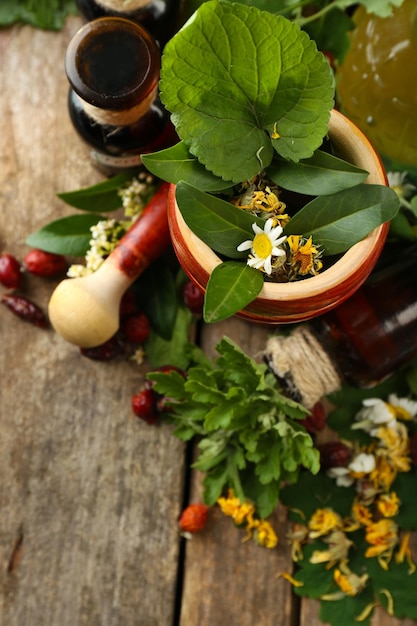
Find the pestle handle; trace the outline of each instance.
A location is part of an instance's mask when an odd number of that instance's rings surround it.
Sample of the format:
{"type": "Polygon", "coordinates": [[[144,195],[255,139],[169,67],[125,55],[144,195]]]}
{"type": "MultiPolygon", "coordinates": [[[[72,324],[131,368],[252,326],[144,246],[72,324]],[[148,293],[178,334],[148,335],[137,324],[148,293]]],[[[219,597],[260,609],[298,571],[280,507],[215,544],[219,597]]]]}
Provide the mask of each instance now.
{"type": "Polygon", "coordinates": [[[170,243],[170,235],[167,214],[167,200],[170,184],[163,182],[137,219],[120,241],[117,246],[96,272],[88,276],[63,280],[55,289],[50,299],[48,312],[51,323],[55,330],[66,340],[81,347],[94,347],[100,345],[112,337],[118,331],[120,301],[125,291],[144,270],[163,253],[170,243]]]}

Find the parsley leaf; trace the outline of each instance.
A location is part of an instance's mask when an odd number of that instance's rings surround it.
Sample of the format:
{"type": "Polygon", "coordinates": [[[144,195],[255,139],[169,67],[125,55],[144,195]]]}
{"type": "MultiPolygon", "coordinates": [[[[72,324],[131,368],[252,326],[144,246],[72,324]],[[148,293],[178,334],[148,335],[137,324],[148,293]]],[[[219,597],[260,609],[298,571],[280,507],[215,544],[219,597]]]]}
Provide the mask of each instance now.
{"type": "Polygon", "coordinates": [[[281,483],[285,481],[294,482],[302,466],[315,474],[319,469],[319,456],[310,436],[298,422],[305,417],[306,409],[283,395],[274,377],[263,363],[259,364],[249,357],[230,338],[224,337],[217,346],[219,356],[214,362],[199,360],[198,364],[189,368],[185,379],[174,372],[164,373],[150,372],[147,377],[154,381],[154,390],[170,399],[169,419],[175,426],[174,435],[186,441],[197,435],[199,453],[194,467],[206,473],[203,483],[205,503],[213,505],[225,489],[231,488],[241,500],[250,499],[255,503],[259,515],[264,518],[271,514],[278,502],[281,483]]]}

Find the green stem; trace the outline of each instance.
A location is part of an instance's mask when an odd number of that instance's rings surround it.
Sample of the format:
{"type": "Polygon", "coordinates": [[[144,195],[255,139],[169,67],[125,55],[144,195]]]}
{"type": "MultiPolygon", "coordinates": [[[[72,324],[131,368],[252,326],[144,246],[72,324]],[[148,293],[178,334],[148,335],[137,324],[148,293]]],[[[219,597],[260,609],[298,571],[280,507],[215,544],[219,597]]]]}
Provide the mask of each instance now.
{"type": "Polygon", "coordinates": [[[231,456],[229,456],[227,461],[228,473],[232,483],[233,487],[234,493],[242,503],[245,501],[245,496],[241,482],[238,470],[231,456]]]}
{"type": "MultiPolygon", "coordinates": [[[[339,8],[341,10],[336,4],[330,3],[315,13],[307,17],[302,17],[295,20],[301,28],[305,25],[314,21],[321,18],[330,11],[335,8],[339,8]]],[[[354,5],[354,2],[350,3],[354,5]]]]}

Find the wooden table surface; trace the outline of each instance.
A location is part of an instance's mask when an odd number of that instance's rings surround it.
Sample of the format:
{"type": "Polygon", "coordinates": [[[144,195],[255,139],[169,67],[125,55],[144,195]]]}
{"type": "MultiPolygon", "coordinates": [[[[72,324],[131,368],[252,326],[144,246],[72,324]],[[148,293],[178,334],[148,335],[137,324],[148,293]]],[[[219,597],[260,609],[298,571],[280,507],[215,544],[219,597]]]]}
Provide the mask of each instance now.
{"type": "MultiPolygon", "coordinates": [[[[291,570],[290,552],[285,540],[285,512],[278,509],[272,521],[281,539],[278,549],[268,550],[242,540],[242,533],[214,507],[205,531],[188,541],[179,536],[177,522],[184,504],[200,500],[201,476],[189,472],[189,450],[171,434],[170,426],[151,427],[132,416],[129,398],[141,388],[147,368],[125,361],[103,363],[91,361],[49,329],[43,330],[22,322],[2,306],[0,324],[0,626],[318,626],[318,603],[297,600],[280,573],[291,570]]],[[[0,30],[0,248],[22,259],[27,250],[25,236],[52,220],[73,213],[55,194],[96,183],[102,178],[89,164],[86,149],[69,123],[66,104],[68,86],[63,67],[64,48],[80,23],[76,17],[69,19],[61,32],[54,33],[23,26],[0,30]]],[[[264,345],[268,330],[235,319],[203,328],[201,343],[208,355],[215,356],[214,346],[225,333],[254,357],[264,345]]],[[[23,292],[45,309],[55,282],[24,275],[23,292]]],[[[377,611],[372,624],[410,626],[416,622],[399,621],[377,611]]]]}

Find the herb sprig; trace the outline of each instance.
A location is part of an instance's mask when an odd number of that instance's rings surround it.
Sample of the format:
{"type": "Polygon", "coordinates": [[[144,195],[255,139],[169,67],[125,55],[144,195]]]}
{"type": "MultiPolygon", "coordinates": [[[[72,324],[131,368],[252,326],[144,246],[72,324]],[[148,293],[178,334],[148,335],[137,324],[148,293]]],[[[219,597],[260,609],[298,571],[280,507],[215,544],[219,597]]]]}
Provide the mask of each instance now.
{"type": "Polygon", "coordinates": [[[280,488],[283,482],[295,482],[302,466],[313,473],[319,472],[319,455],[310,436],[299,421],[306,417],[307,410],[281,393],[275,378],[264,363],[259,364],[249,357],[229,338],[224,337],[217,346],[219,356],[214,362],[200,357],[199,364],[189,368],[186,378],[175,371],[168,373],[149,372],[148,378],[154,381],[154,389],[170,399],[168,404],[170,408],[169,419],[175,426],[174,435],[187,442],[194,437],[198,438],[199,456],[193,467],[204,472],[204,499],[207,505],[213,505],[225,489],[231,489],[242,502],[246,499],[253,501],[260,517],[264,518],[272,513],[279,499],[280,488]]]}
{"type": "Polygon", "coordinates": [[[38,28],[50,30],[59,30],[63,27],[65,20],[68,15],[78,13],[75,0],[2,0],[0,8],[0,26],[8,26],[18,22],[26,23],[38,28]]]}

